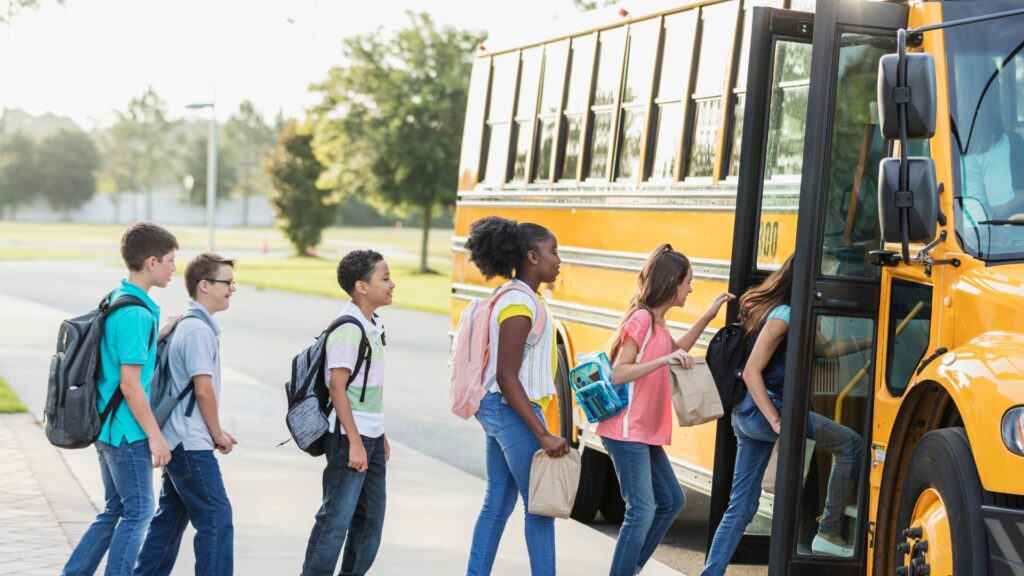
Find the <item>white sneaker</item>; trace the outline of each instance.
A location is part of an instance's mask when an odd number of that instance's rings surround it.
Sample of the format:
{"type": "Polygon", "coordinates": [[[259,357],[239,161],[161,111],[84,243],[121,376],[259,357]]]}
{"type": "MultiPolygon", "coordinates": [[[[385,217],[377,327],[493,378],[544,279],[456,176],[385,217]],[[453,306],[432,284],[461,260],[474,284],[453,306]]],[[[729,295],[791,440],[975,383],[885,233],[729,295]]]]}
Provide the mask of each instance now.
{"type": "Polygon", "coordinates": [[[817,554],[836,556],[852,556],[854,551],[852,546],[844,546],[830,541],[818,534],[813,540],[811,546],[812,551],[817,554]]]}

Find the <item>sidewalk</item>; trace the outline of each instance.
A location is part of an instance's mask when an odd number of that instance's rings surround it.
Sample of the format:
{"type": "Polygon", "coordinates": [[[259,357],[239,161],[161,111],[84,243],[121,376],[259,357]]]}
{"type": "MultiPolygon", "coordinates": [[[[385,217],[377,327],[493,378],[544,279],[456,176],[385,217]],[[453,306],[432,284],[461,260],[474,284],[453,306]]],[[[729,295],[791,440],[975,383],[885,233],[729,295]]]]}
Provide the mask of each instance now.
{"type": "MultiPolygon", "coordinates": [[[[220,459],[235,515],[235,573],[246,576],[294,574],[300,570],[306,542],[320,499],[323,459],[307,457],[290,444],[275,448],[287,435],[279,386],[271,386],[224,366],[223,387],[230,392],[223,406],[223,422],[242,442],[232,454],[220,459]]],[[[56,574],[103,500],[95,449],[61,450],[51,447],[32,415],[0,416],[0,535],[0,574],[56,574]]],[[[388,506],[381,548],[371,574],[383,575],[402,574],[450,575],[464,573],[474,523],[486,489],[484,481],[434,458],[428,457],[392,439],[392,457],[388,467],[388,506]]],[[[46,374],[56,328],[67,313],[0,293],[0,372],[34,414],[40,414],[44,399],[46,374]]],[[[588,575],[608,573],[615,540],[573,520],[557,520],[556,533],[559,575],[588,575]]],[[[529,574],[522,507],[519,503],[507,526],[493,571],[496,576],[529,574]]],[[[189,528],[173,575],[193,574],[192,532],[189,528]]],[[[645,576],[680,574],[653,560],[644,572],[645,576]]]]}

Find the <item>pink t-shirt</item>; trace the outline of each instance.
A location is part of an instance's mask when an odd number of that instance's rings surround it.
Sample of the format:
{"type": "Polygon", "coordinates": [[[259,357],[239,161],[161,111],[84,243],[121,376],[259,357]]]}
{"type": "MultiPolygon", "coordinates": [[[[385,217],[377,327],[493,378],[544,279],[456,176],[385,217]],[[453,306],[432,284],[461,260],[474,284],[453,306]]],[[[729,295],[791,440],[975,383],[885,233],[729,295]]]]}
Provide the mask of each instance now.
{"type": "MultiPolygon", "coordinates": [[[[650,445],[667,445],[671,443],[672,425],[672,410],[669,369],[663,366],[630,384],[632,390],[630,403],[626,410],[598,424],[596,433],[601,437],[623,441],[639,442],[650,445]]],[[[673,348],[673,339],[667,328],[656,323],[640,361],[644,362],[662,357],[670,353],[673,348]]],[[[641,309],[633,313],[623,327],[621,334],[622,342],[627,338],[633,339],[639,349],[643,344],[653,318],[649,312],[641,309]]]]}

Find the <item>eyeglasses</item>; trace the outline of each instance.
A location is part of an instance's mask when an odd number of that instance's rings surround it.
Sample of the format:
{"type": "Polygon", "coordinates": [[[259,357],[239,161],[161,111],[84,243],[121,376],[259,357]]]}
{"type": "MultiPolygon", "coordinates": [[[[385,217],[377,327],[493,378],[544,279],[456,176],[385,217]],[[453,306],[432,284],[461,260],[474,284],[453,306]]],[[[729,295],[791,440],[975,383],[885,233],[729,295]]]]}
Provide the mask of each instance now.
{"type": "Polygon", "coordinates": [[[236,286],[236,281],[232,279],[231,280],[219,279],[207,278],[203,280],[213,283],[222,283],[227,284],[231,287],[236,286]]]}

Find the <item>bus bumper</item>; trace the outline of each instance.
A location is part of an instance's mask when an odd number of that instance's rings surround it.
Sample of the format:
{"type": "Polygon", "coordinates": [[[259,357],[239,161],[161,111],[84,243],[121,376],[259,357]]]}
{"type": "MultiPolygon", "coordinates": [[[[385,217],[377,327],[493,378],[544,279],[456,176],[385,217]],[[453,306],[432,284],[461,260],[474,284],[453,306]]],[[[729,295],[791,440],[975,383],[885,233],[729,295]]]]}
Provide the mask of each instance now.
{"type": "Polygon", "coordinates": [[[1024,510],[1013,509],[990,506],[982,506],[982,512],[986,528],[989,547],[989,574],[994,576],[1005,575],[1014,575],[1024,573],[1024,510]]]}

